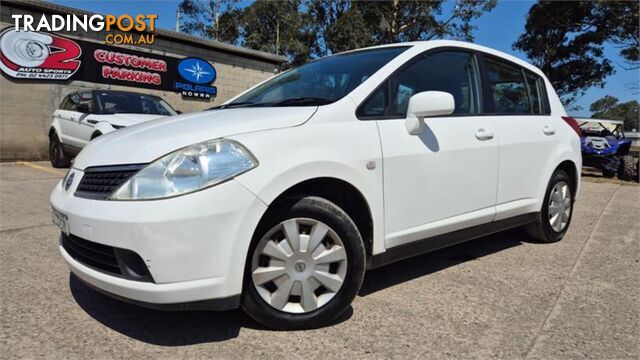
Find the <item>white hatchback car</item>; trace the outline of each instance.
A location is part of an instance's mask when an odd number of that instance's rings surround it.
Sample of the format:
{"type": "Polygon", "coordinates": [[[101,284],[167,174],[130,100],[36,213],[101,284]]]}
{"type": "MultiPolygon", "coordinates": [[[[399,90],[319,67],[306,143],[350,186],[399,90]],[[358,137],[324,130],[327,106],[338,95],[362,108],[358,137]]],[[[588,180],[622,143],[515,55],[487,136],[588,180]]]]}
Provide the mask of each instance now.
{"type": "Polygon", "coordinates": [[[280,74],[211,111],[154,120],[95,140],[78,155],[72,169],[51,195],[54,222],[61,227],[60,251],[74,274],[85,283],[114,297],[145,306],[169,309],[230,309],[240,306],[257,321],[274,328],[307,328],[325,325],[347,309],[361,287],[365,270],[509,228],[525,226],[533,237],[546,243],[560,240],[568,229],[580,181],[580,131],[576,122],[567,116],[553,88],[540,69],[506,54],[477,45],[450,41],[431,41],[380,46],[329,56],[280,74]]]}
{"type": "Polygon", "coordinates": [[[98,136],[106,134],[121,128],[133,125],[156,118],[179,114],[169,104],[160,97],[132,92],[108,90],[75,91],[64,98],[59,109],[54,112],[52,123],[49,129],[49,154],[52,167],[70,167],[71,158],[77,154],[85,145],[98,136]]]}

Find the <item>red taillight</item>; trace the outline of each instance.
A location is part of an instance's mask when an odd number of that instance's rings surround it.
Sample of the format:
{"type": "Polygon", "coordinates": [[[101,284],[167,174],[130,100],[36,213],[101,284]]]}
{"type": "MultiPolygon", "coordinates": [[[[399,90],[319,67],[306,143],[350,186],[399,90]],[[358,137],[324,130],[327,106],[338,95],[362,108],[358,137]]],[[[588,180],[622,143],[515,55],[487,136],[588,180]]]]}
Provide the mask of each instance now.
{"type": "Polygon", "coordinates": [[[578,123],[574,118],[566,116],[563,116],[562,118],[577,134],[581,139],[582,137],[582,132],[580,127],[578,123]]]}

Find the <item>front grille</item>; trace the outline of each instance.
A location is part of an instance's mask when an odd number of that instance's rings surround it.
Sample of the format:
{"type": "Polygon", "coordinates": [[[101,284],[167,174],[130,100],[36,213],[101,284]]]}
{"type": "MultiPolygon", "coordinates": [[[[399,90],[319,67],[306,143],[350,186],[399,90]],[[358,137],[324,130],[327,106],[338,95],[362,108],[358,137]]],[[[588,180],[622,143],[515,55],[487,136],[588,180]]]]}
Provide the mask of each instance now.
{"type": "Polygon", "coordinates": [[[114,247],[109,246],[96,243],[83,239],[73,235],[69,235],[61,234],[61,243],[63,247],[69,255],[79,262],[94,268],[111,274],[122,275],[122,272],[117,260],[114,247]]]}
{"type": "Polygon", "coordinates": [[[110,166],[90,167],[85,169],[84,174],[76,190],[75,195],[79,197],[103,200],[109,198],[107,197],[138,171],[146,165],[144,164],[132,164],[130,165],[120,165],[110,166]]]}

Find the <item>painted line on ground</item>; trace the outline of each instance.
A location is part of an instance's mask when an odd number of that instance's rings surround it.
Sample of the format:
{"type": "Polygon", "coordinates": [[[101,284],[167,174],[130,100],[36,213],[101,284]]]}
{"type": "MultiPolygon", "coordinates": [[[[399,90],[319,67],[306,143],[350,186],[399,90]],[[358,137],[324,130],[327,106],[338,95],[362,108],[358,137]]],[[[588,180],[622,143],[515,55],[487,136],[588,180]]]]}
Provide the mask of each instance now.
{"type": "Polygon", "coordinates": [[[42,166],[35,164],[27,162],[20,161],[15,163],[21,165],[31,168],[46,172],[57,175],[64,175],[64,172],[62,172],[55,170],[42,166]]]}

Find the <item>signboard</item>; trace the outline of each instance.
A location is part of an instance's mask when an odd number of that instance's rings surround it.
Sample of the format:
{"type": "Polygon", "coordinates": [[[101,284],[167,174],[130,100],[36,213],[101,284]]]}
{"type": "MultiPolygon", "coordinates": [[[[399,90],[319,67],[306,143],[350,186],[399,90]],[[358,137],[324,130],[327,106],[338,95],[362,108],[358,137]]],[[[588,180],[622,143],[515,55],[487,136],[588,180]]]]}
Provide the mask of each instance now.
{"type": "Polygon", "coordinates": [[[210,98],[216,95],[217,89],[210,85],[215,81],[217,74],[215,68],[207,61],[199,58],[191,57],[181,60],[178,64],[178,72],[184,81],[178,81],[174,82],[174,89],[181,92],[183,96],[203,98],[210,98]]]}
{"type": "Polygon", "coordinates": [[[186,97],[210,99],[216,95],[217,89],[211,85],[215,80],[217,75],[214,67],[206,60],[191,57],[182,59],[121,48],[92,42],[70,39],[57,35],[44,32],[16,31],[12,28],[7,28],[0,33],[0,68],[5,75],[15,79],[41,81],[57,81],[78,80],[104,84],[109,84],[178,92],[186,97]]]}

